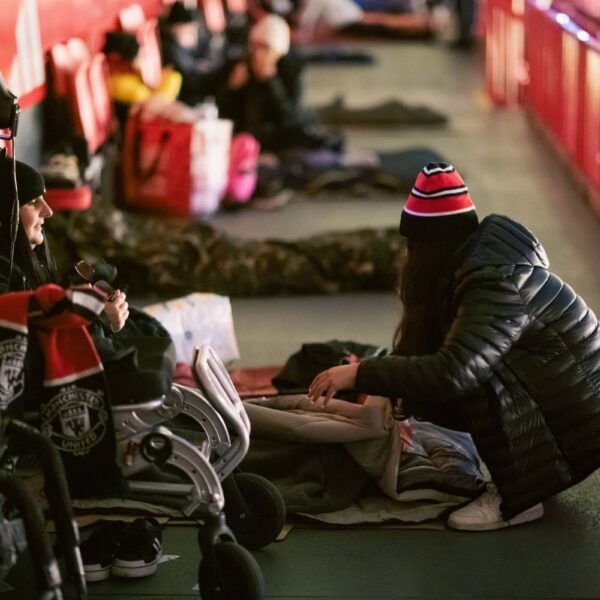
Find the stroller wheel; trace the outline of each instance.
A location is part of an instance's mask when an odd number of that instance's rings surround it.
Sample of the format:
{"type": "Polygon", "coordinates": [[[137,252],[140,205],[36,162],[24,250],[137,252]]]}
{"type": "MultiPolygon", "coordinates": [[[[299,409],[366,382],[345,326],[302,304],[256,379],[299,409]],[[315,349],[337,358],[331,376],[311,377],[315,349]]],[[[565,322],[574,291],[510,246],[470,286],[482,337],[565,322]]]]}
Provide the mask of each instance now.
{"type": "Polygon", "coordinates": [[[204,558],[200,564],[198,574],[200,594],[203,600],[261,600],[264,596],[264,581],[259,565],[251,554],[244,548],[232,542],[219,542],[213,548],[217,569],[213,568],[213,562],[204,558]]]}
{"type": "Polygon", "coordinates": [[[233,473],[234,481],[245,504],[245,508],[236,504],[231,496],[226,495],[225,508],[224,508],[228,524],[240,544],[251,549],[259,549],[275,541],[284,526],[286,518],[286,509],[283,499],[275,486],[268,480],[261,476],[251,473],[233,473]]]}

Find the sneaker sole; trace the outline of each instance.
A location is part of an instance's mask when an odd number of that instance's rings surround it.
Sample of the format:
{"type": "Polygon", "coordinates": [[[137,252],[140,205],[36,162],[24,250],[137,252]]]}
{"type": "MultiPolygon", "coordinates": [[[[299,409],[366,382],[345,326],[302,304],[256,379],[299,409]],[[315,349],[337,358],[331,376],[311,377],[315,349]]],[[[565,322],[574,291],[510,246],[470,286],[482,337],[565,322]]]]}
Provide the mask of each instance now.
{"type": "Polygon", "coordinates": [[[120,562],[118,561],[114,561],[110,569],[110,574],[117,577],[132,578],[143,577],[155,574],[158,568],[158,565],[162,554],[161,552],[152,563],[144,564],[139,565],[133,562],[129,563],[124,561],[120,562]]]}
{"type": "Polygon", "coordinates": [[[452,515],[448,518],[447,525],[451,528],[456,530],[471,531],[490,531],[497,530],[513,526],[522,524],[536,520],[542,517],[544,513],[543,505],[540,503],[524,511],[511,519],[507,520],[497,521],[489,523],[456,523],[452,521],[452,515]]]}
{"type": "Polygon", "coordinates": [[[88,567],[84,565],[85,578],[87,582],[96,582],[103,581],[109,578],[111,569],[110,565],[103,568],[98,566],[96,569],[96,566],[88,567]]]}

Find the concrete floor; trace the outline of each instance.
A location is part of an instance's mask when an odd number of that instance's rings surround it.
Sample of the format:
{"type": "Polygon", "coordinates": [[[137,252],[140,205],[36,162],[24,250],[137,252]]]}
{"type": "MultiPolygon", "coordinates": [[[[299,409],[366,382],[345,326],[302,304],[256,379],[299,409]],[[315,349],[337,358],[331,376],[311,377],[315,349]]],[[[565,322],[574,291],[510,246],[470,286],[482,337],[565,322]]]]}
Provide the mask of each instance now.
{"type": "MultiPolygon", "coordinates": [[[[403,599],[436,600],[459,599],[496,600],[509,598],[566,600],[600,598],[600,478],[598,472],[584,483],[547,502],[545,519],[528,525],[494,533],[474,534],[447,531],[391,530],[372,528],[324,529],[294,528],[286,540],[255,553],[265,578],[268,598],[321,599],[403,599]]],[[[451,120],[447,128],[425,129],[348,130],[349,146],[385,150],[427,145],[441,152],[462,172],[482,217],[492,212],[506,213],[531,228],[545,245],[554,270],[584,296],[592,308],[600,312],[600,224],[575,189],[574,183],[533,131],[522,112],[497,111],[488,103],[483,88],[482,57],[478,54],[457,54],[436,43],[389,43],[364,47],[376,55],[375,66],[312,66],[307,75],[307,102],[316,106],[341,93],[350,105],[360,106],[391,98],[423,104],[447,113],[451,120]]],[[[389,345],[398,310],[392,293],[363,294],[330,297],[287,297],[231,300],[241,355],[238,367],[283,362],[303,342],[339,338],[389,345]]],[[[359,226],[388,227],[397,223],[404,198],[383,196],[365,199],[303,200],[271,213],[244,211],[220,214],[213,219],[214,225],[239,236],[297,238],[328,230],[349,230],[359,226]]],[[[181,557],[163,564],[155,577],[137,581],[110,580],[90,587],[91,598],[181,599],[195,596],[194,586],[199,556],[194,528],[170,527],[165,528],[165,553],[181,557]]]]}

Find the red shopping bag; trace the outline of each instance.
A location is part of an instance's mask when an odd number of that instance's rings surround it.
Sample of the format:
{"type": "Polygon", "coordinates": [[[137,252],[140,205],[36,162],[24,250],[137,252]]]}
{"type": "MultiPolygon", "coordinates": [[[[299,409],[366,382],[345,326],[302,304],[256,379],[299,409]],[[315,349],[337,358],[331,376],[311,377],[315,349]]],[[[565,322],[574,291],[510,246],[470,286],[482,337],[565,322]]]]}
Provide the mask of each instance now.
{"type": "Polygon", "coordinates": [[[191,146],[193,123],[171,121],[161,117],[144,118],[140,113],[129,117],[126,127],[123,154],[124,200],[128,207],[172,215],[189,215],[191,211],[192,176],[191,171],[191,146]]]}
{"type": "Polygon", "coordinates": [[[178,103],[153,105],[148,102],[129,117],[125,133],[123,162],[125,202],[130,207],[171,215],[204,215],[216,212],[226,191],[228,179],[229,155],[232,131],[232,121],[204,117],[197,112],[178,103]]]}

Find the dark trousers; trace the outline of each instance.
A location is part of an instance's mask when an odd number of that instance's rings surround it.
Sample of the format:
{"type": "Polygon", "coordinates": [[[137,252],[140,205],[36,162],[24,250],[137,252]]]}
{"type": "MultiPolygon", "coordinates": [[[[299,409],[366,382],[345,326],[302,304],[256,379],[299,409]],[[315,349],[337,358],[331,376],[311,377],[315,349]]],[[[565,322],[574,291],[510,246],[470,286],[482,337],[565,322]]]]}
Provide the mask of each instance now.
{"type": "Polygon", "coordinates": [[[471,41],[473,34],[473,28],[475,20],[476,6],[476,0],[455,0],[455,9],[459,27],[459,40],[464,41],[471,41]]]}

